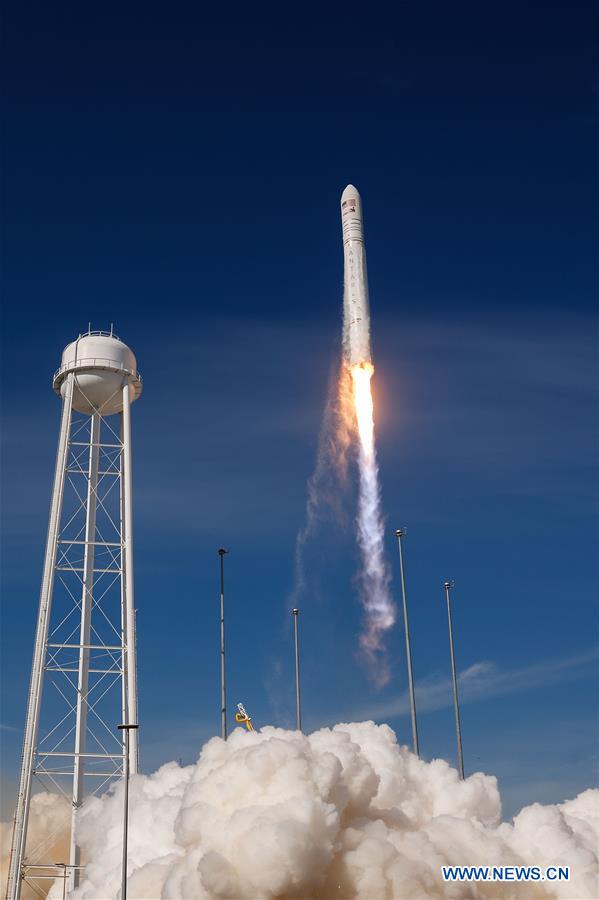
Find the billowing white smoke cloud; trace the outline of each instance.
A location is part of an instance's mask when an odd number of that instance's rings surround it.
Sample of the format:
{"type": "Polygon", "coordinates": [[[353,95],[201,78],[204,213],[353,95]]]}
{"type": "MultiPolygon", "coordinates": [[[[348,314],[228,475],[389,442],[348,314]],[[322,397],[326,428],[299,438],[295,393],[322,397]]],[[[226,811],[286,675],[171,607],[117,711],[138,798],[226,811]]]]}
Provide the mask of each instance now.
{"type": "MultiPolygon", "coordinates": [[[[500,824],[501,805],[495,778],[478,773],[461,782],[455,770],[442,760],[425,763],[398,744],[390,728],[367,722],[325,728],[308,736],[271,727],[250,734],[237,728],[226,742],[215,737],[206,744],[196,765],[182,768],[171,762],[149,776],[135,776],[131,783],[129,866],[129,898],[156,898],[315,898],[408,898],[598,898],[599,791],[586,791],[574,800],[557,806],[530,805],[510,823],[500,824]],[[441,865],[569,865],[571,881],[550,883],[443,883],[441,865]]],[[[77,900],[120,897],[122,822],[122,786],[85,804],[80,815],[80,834],[87,860],[86,877],[76,895],[77,900]]],[[[50,896],[60,900],[62,885],[55,885],[50,896]]]]}

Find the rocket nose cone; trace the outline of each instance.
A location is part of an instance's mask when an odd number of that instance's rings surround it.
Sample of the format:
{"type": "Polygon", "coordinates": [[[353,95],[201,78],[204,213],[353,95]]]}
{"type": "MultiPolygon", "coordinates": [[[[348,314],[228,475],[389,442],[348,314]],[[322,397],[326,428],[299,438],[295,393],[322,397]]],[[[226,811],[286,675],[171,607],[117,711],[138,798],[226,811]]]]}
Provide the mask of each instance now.
{"type": "Polygon", "coordinates": [[[349,183],[343,191],[341,199],[342,201],[350,197],[355,198],[361,197],[360,196],[359,192],[355,186],[349,183]]]}

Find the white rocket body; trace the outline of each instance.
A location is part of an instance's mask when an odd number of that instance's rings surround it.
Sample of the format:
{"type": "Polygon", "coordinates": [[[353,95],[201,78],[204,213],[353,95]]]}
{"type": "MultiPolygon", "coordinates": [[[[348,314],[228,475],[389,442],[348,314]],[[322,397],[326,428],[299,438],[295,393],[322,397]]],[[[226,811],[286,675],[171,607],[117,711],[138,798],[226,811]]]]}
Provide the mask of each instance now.
{"type": "Polygon", "coordinates": [[[344,255],[344,301],[343,350],[344,358],[350,366],[371,362],[370,323],[366,259],[361,200],[359,192],[353,185],[348,185],[343,192],[341,199],[341,211],[344,255]]]}

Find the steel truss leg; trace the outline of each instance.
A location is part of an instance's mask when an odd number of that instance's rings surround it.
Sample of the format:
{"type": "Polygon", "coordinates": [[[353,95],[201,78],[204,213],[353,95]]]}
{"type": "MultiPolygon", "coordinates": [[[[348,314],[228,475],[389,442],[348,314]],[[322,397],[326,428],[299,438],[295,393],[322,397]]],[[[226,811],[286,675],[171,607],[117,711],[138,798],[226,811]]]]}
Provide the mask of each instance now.
{"type": "Polygon", "coordinates": [[[7,884],[7,900],[19,900],[21,889],[21,874],[26,840],[34,756],[38,733],[46,646],[49,625],[54,579],[55,563],[64,491],[72,413],[72,403],[74,376],[71,372],[66,379],[49,521],[48,533],[40,595],[40,599],[24,734],[21,770],[15,813],[10,863],[7,884]]]}
{"type": "Polygon", "coordinates": [[[77,843],[76,824],[77,813],[82,804],[84,795],[84,773],[87,727],[90,643],[94,582],[94,566],[96,531],[96,519],[101,420],[99,413],[94,413],[91,417],[88,474],[83,582],[82,592],[80,638],[79,665],[76,707],[75,750],[72,801],[72,816],[69,863],[71,867],[70,872],[69,894],[78,886],[80,878],[80,848],[77,843]]]}

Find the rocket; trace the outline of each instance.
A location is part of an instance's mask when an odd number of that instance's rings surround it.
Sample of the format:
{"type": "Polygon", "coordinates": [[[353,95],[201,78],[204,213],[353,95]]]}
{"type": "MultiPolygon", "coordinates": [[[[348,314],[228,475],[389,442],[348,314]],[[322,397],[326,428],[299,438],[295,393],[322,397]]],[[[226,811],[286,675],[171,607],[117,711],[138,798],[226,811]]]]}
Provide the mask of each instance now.
{"type": "Polygon", "coordinates": [[[361,199],[358,190],[351,184],[344,189],[341,198],[341,212],[344,259],[344,276],[343,355],[346,362],[351,366],[371,363],[370,322],[367,274],[361,199]]]}

